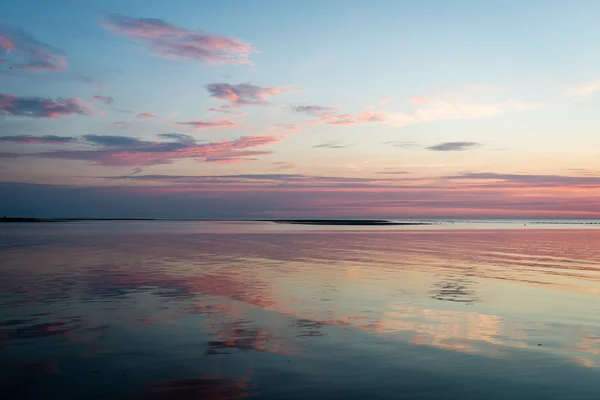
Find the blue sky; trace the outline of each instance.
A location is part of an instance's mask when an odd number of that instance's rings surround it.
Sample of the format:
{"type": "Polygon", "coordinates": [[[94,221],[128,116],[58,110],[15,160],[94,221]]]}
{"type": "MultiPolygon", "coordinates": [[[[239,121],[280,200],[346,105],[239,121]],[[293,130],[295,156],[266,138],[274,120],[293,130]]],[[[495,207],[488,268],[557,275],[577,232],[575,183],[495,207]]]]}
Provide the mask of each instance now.
{"type": "MultiPolygon", "coordinates": [[[[600,10],[599,2],[533,1],[369,1],[322,2],[240,1],[23,1],[4,8],[0,23],[0,178],[14,194],[0,202],[4,214],[25,213],[15,205],[30,202],[26,213],[40,214],[39,198],[28,193],[51,190],[55,199],[76,196],[70,211],[81,216],[95,216],[89,201],[90,191],[102,190],[102,197],[118,203],[125,195],[163,205],[152,216],[223,216],[492,216],[597,217],[600,210],[599,124],[597,114],[600,97],[600,54],[594,49],[600,30],[594,17],[600,10]],[[186,207],[169,207],[183,200],[186,207]]],[[[44,213],[50,216],[59,210],[44,205],[44,213]]],[[[118,215],[137,212],[134,206],[118,215]]],[[[110,207],[101,216],[111,216],[110,207]]]]}

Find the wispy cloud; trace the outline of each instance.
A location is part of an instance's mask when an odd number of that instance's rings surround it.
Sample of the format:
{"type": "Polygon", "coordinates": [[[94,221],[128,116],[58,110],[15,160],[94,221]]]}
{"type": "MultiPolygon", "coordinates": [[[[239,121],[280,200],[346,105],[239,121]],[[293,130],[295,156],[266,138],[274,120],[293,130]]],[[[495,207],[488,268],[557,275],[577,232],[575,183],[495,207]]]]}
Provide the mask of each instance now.
{"type": "Polygon", "coordinates": [[[235,164],[248,162],[258,160],[255,158],[237,158],[229,157],[231,158],[225,157],[209,157],[211,158],[206,158],[205,157],[204,162],[214,163],[225,164],[235,164]]]}
{"type": "Polygon", "coordinates": [[[376,185],[387,183],[410,181],[410,179],[386,179],[328,176],[322,176],[286,173],[267,173],[265,174],[243,174],[221,175],[190,176],[188,175],[143,175],[129,176],[131,175],[102,177],[103,179],[118,180],[145,181],[165,182],[183,184],[233,185],[255,185],[260,184],[272,187],[282,185],[287,185],[295,187],[364,187],[370,185],[376,185]]]}
{"type": "Polygon", "coordinates": [[[21,70],[34,72],[47,71],[63,71],[67,69],[67,63],[65,60],[65,51],[40,41],[33,36],[18,28],[0,22],[0,60],[7,64],[14,70],[21,70]]]}
{"type": "Polygon", "coordinates": [[[284,139],[286,135],[243,136],[234,140],[226,140],[198,143],[192,136],[176,133],[166,133],[158,136],[168,141],[149,141],[127,136],[109,135],[85,135],[81,142],[88,145],[89,149],[66,150],[34,153],[0,153],[0,158],[35,157],[53,159],[65,159],[86,161],[102,165],[123,166],[144,166],[166,164],[182,159],[195,159],[202,162],[219,162],[224,163],[226,159],[238,159],[230,162],[251,161],[253,157],[272,153],[270,151],[260,150],[254,150],[254,148],[267,146],[278,142],[284,139]]]}
{"type": "Polygon", "coordinates": [[[199,61],[210,64],[249,64],[249,55],[255,51],[252,45],[235,38],[211,34],[198,30],[193,30],[175,26],[163,20],[154,18],[137,18],[114,14],[110,14],[102,21],[102,26],[114,33],[123,35],[148,46],[154,56],[170,59],[179,59],[199,61]]]}
{"type": "Polygon", "coordinates": [[[164,133],[162,134],[158,134],[159,137],[166,139],[173,140],[180,143],[184,144],[191,145],[196,143],[196,139],[193,137],[189,135],[178,133],[164,133]]]}
{"type": "Polygon", "coordinates": [[[390,175],[406,175],[411,173],[409,171],[395,170],[384,170],[386,171],[382,171],[376,172],[377,174],[390,175]]]}
{"type": "Polygon", "coordinates": [[[571,86],[569,89],[569,93],[576,96],[584,96],[592,94],[600,90],[600,80],[594,80],[592,81],[586,82],[576,85],[571,86]]]}
{"type": "Polygon", "coordinates": [[[394,147],[411,148],[418,148],[423,147],[416,142],[412,141],[401,141],[396,140],[392,141],[388,141],[383,143],[394,147]]]}
{"type": "Polygon", "coordinates": [[[103,146],[112,147],[123,147],[138,146],[142,146],[149,143],[131,137],[114,135],[99,135],[92,134],[83,136],[85,140],[91,143],[103,146]]]}
{"type": "Polygon", "coordinates": [[[384,122],[387,118],[387,114],[383,112],[365,112],[360,114],[355,115],[349,114],[345,114],[327,113],[319,115],[319,120],[327,124],[337,126],[343,126],[354,125],[363,123],[378,122],[384,122]]]}
{"type": "Polygon", "coordinates": [[[330,141],[328,142],[312,146],[314,148],[323,148],[336,149],[349,147],[353,145],[354,144],[342,144],[336,141],[330,141]]]}
{"type": "Polygon", "coordinates": [[[531,110],[537,109],[543,107],[542,103],[535,102],[513,101],[485,103],[431,99],[420,97],[412,97],[411,102],[418,107],[413,112],[403,113],[388,113],[384,114],[384,118],[391,126],[401,127],[447,120],[459,120],[485,118],[496,116],[508,112],[531,110]]]}
{"type": "Polygon", "coordinates": [[[560,187],[569,186],[592,187],[596,188],[600,187],[600,177],[596,176],[576,176],[554,175],[518,174],[489,173],[483,172],[484,173],[475,172],[473,173],[467,173],[459,175],[445,176],[444,179],[461,180],[486,181],[493,181],[516,184],[525,186],[536,187],[560,187]]]}
{"type": "Polygon", "coordinates": [[[333,113],[338,110],[334,107],[319,105],[293,105],[289,107],[293,111],[299,113],[303,113],[311,115],[316,115],[333,113]]]}
{"type": "Polygon", "coordinates": [[[92,108],[82,100],[77,98],[72,98],[64,99],[60,98],[56,99],[37,97],[18,97],[7,94],[0,93],[0,115],[6,115],[45,118],[58,118],[74,114],[85,115],[87,116],[92,115],[92,108]]]}
{"type": "Polygon", "coordinates": [[[224,128],[238,126],[238,124],[232,121],[225,119],[218,119],[213,121],[196,121],[180,122],[176,124],[180,125],[184,125],[191,126],[198,130],[212,129],[219,128],[224,128]]]}
{"type": "Polygon", "coordinates": [[[481,145],[475,142],[461,141],[455,142],[446,142],[438,144],[433,146],[427,147],[427,149],[435,151],[463,151],[481,145]]]}
{"type": "Polygon", "coordinates": [[[77,139],[74,137],[67,136],[47,135],[42,136],[20,135],[14,136],[0,136],[0,142],[10,143],[31,144],[61,144],[75,142],[77,139]]]}
{"type": "Polygon", "coordinates": [[[282,93],[284,89],[276,87],[263,87],[247,83],[238,84],[220,83],[215,83],[205,86],[211,96],[227,102],[227,104],[220,107],[225,109],[245,106],[246,105],[270,105],[268,101],[269,97],[276,96],[282,93]]]}
{"type": "Polygon", "coordinates": [[[150,113],[144,112],[142,113],[138,113],[136,117],[139,118],[144,119],[153,118],[157,118],[157,115],[150,113]]]}
{"type": "Polygon", "coordinates": [[[281,170],[285,170],[294,168],[294,164],[290,162],[284,161],[278,161],[280,162],[275,162],[272,164],[278,167],[275,169],[281,170]]]}
{"type": "Polygon", "coordinates": [[[114,98],[107,96],[95,95],[97,96],[93,96],[93,99],[104,103],[107,104],[113,104],[114,102],[114,98]]]}

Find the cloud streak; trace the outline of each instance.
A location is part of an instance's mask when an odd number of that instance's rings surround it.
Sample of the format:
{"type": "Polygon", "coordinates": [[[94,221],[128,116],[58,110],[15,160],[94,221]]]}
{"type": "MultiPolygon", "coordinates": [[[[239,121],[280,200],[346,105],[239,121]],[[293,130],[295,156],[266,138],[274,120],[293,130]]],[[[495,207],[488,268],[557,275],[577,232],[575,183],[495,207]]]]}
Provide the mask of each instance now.
{"type": "Polygon", "coordinates": [[[351,146],[354,144],[342,144],[336,141],[331,141],[329,142],[328,142],[312,146],[314,148],[324,148],[335,149],[346,148],[351,146]]]}
{"type": "Polygon", "coordinates": [[[275,87],[263,87],[247,83],[238,84],[218,83],[206,84],[206,88],[211,96],[227,102],[228,103],[220,108],[224,109],[233,108],[249,105],[259,105],[264,106],[270,104],[268,98],[281,94],[284,89],[275,87]]]}
{"type": "Polygon", "coordinates": [[[600,91],[600,80],[591,81],[572,86],[569,91],[572,95],[579,96],[585,96],[590,95],[596,92],[600,91]]]}
{"type": "Polygon", "coordinates": [[[137,18],[114,14],[109,14],[105,18],[101,25],[113,33],[126,36],[137,42],[142,43],[148,47],[153,55],[168,59],[179,59],[197,61],[209,64],[250,64],[249,57],[254,50],[253,46],[238,39],[207,33],[200,30],[193,30],[175,26],[157,18],[137,18]]]}
{"type": "Polygon", "coordinates": [[[34,157],[50,159],[58,159],[79,160],[106,166],[130,166],[137,167],[172,163],[177,160],[186,159],[194,159],[200,162],[227,163],[253,161],[254,157],[271,153],[270,151],[253,149],[259,147],[264,147],[278,142],[284,139],[285,135],[244,136],[237,139],[198,143],[194,138],[188,135],[176,133],[168,133],[158,135],[163,141],[148,141],[126,136],[108,135],[84,135],[80,143],[89,145],[88,149],[79,150],[67,150],[33,153],[0,153],[0,158],[34,157]]]}
{"type": "Polygon", "coordinates": [[[380,112],[365,112],[360,114],[355,115],[349,114],[345,114],[325,113],[319,115],[319,120],[327,124],[337,126],[342,126],[355,125],[364,123],[381,122],[385,122],[388,118],[386,113],[380,112]]]}
{"type": "Polygon", "coordinates": [[[67,70],[67,63],[65,59],[65,51],[40,41],[33,36],[18,28],[0,22],[0,60],[7,64],[13,69],[34,72],[50,71],[59,72],[67,70]]]}
{"type": "Polygon", "coordinates": [[[302,113],[312,115],[317,115],[333,113],[337,111],[337,109],[333,107],[328,106],[316,105],[291,105],[291,110],[298,113],[302,113]]]}
{"type": "Polygon", "coordinates": [[[64,136],[50,135],[39,136],[23,135],[17,135],[15,136],[0,136],[0,142],[8,143],[27,144],[62,144],[74,142],[77,140],[75,137],[64,136]]]}
{"type": "Polygon", "coordinates": [[[600,188],[600,177],[592,176],[575,176],[553,175],[517,174],[487,173],[466,173],[461,175],[445,176],[444,179],[478,181],[498,181],[510,184],[515,184],[527,186],[546,187],[566,187],[573,186],[600,188]]]}
{"type": "Polygon", "coordinates": [[[437,151],[464,151],[474,147],[479,146],[479,143],[474,142],[462,141],[458,141],[456,142],[446,142],[438,144],[433,146],[427,147],[428,150],[437,151]]]}
{"type": "Polygon", "coordinates": [[[138,113],[136,117],[142,119],[157,118],[157,115],[150,113],[144,112],[142,113],[138,113]]]}
{"type": "Polygon", "coordinates": [[[218,119],[213,121],[196,121],[180,122],[176,124],[180,125],[184,125],[191,126],[198,130],[202,130],[220,128],[224,128],[238,126],[238,124],[232,121],[225,119],[218,119]]]}
{"type": "Polygon", "coordinates": [[[114,98],[107,96],[95,95],[97,96],[93,96],[93,99],[104,103],[109,105],[114,103],[114,98]]]}
{"type": "Polygon", "coordinates": [[[92,115],[92,110],[90,106],[82,100],[77,98],[72,98],[64,99],[60,98],[56,99],[37,97],[18,97],[7,94],[0,93],[0,115],[45,118],[58,118],[70,115],[83,115],[88,116],[92,115]]]}

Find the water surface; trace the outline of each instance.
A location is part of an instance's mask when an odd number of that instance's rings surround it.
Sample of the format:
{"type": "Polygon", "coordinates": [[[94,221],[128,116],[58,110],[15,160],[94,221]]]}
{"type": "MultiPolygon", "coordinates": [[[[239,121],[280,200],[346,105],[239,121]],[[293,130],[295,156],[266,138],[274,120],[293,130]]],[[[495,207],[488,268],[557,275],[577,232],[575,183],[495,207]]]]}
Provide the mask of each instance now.
{"type": "Polygon", "coordinates": [[[600,384],[600,230],[592,226],[520,223],[444,224],[440,226],[351,227],[302,226],[254,222],[218,222],[118,221],[44,224],[4,224],[0,229],[0,392],[3,398],[118,399],[303,399],[310,398],[341,399],[387,398],[428,399],[598,399],[600,384]]]}

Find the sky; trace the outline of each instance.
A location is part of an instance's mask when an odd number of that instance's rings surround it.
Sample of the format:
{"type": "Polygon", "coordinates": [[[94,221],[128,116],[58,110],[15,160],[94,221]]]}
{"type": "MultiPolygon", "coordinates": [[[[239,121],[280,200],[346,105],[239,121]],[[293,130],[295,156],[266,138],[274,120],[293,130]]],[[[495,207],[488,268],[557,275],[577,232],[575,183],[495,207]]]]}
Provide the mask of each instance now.
{"type": "Polygon", "coordinates": [[[600,1],[508,0],[502,2],[423,0],[322,1],[62,0],[14,0],[3,3],[0,22],[0,215],[33,217],[254,218],[335,217],[385,218],[430,217],[459,218],[600,218],[600,54],[598,50],[600,1]]]}

